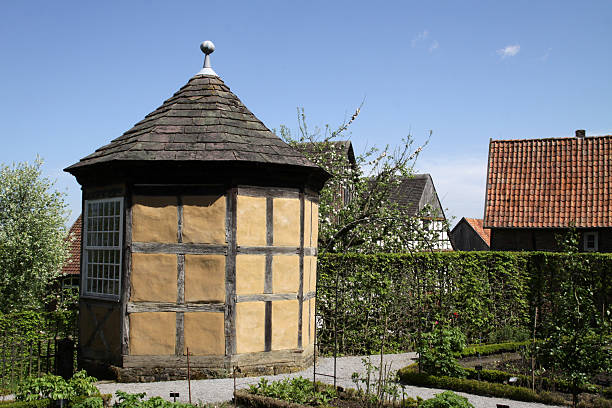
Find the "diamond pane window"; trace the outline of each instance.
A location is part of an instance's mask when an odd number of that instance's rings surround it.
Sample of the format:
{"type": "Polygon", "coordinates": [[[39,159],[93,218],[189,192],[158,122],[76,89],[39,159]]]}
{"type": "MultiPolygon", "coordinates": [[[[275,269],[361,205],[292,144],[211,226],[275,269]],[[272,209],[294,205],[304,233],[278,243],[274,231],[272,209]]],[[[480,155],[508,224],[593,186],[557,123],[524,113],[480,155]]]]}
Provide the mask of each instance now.
{"type": "Polygon", "coordinates": [[[90,200],[85,201],[85,212],[83,252],[83,294],[87,296],[118,298],[120,293],[121,276],[122,212],[123,203],[121,197],[112,199],[90,200]]]}

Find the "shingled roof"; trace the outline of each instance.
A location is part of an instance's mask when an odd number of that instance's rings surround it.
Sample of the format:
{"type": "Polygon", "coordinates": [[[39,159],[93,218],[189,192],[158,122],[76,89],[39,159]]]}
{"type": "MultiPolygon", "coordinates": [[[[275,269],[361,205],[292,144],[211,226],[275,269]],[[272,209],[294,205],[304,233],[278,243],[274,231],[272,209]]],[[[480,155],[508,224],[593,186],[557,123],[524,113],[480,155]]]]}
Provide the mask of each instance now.
{"type": "Polygon", "coordinates": [[[232,162],[259,163],[305,167],[316,169],[321,169],[285,143],[273,133],[244,106],[217,75],[197,75],[158,108],[122,135],[65,170],[72,173],[84,167],[106,162],[153,161],[232,162]]]}
{"type": "Polygon", "coordinates": [[[484,228],[566,228],[572,225],[579,228],[612,227],[612,136],[512,140],[491,140],[489,148],[489,158],[485,204],[484,228]]]}
{"type": "Polygon", "coordinates": [[[486,244],[486,245],[490,247],[490,243],[491,231],[489,228],[483,228],[483,219],[481,219],[462,217],[470,226],[482,239],[486,244]]]}
{"type": "Polygon", "coordinates": [[[80,269],[81,244],[82,234],[82,216],[80,215],[71,227],[69,231],[67,239],[69,240],[68,251],[68,255],[62,268],[62,275],[80,275],[80,269]]]}
{"type": "Polygon", "coordinates": [[[411,177],[407,177],[401,180],[399,186],[390,194],[390,199],[395,202],[401,207],[406,210],[409,216],[416,216],[427,204],[435,214],[429,214],[439,218],[445,218],[442,207],[439,201],[432,178],[430,174],[415,174],[411,177]]]}

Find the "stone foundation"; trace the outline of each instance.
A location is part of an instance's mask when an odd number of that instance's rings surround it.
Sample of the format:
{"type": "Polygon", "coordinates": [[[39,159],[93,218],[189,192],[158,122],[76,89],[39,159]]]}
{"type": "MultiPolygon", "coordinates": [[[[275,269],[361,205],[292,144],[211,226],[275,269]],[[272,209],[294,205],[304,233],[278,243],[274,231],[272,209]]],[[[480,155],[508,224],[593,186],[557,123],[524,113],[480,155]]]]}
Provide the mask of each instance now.
{"type": "MultiPolygon", "coordinates": [[[[299,350],[293,350],[252,353],[235,355],[231,358],[215,357],[206,359],[198,356],[190,357],[190,376],[191,380],[218,378],[229,378],[234,375],[233,371],[235,366],[237,377],[244,377],[270,375],[297,372],[312,366],[313,362],[312,349],[307,351],[299,350]]],[[[122,383],[137,382],[149,382],[179,380],[187,380],[187,362],[185,356],[176,357],[170,356],[166,358],[152,355],[148,362],[140,358],[135,359],[125,355],[123,367],[98,362],[90,360],[82,360],[79,365],[91,374],[101,379],[111,379],[122,383]]]]}

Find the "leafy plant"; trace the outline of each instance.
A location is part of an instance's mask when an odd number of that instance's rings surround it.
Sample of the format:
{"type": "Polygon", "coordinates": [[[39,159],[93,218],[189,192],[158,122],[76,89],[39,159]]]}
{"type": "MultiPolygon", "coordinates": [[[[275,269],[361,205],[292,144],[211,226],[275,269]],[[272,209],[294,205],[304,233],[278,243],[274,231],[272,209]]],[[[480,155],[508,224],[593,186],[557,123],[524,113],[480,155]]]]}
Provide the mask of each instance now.
{"type": "Polygon", "coordinates": [[[396,372],[391,370],[391,364],[378,366],[372,364],[370,357],[361,358],[367,373],[361,376],[358,372],[354,372],[351,377],[365,405],[369,407],[381,407],[388,403],[395,405],[397,401],[404,401],[404,405],[408,404],[411,400],[408,398],[404,388],[400,383],[396,372]]]}
{"type": "Polygon", "coordinates": [[[88,376],[86,372],[83,370],[76,373],[68,382],[61,377],[51,374],[47,374],[41,377],[34,378],[30,378],[19,385],[15,394],[16,399],[22,401],[30,401],[47,398],[52,400],[71,399],[77,396],[85,396],[98,395],[99,391],[94,384],[97,380],[93,377],[88,376]]]}
{"type": "Polygon", "coordinates": [[[420,408],[475,408],[465,397],[458,395],[451,391],[445,391],[445,392],[435,395],[435,397],[424,401],[420,406],[420,408]]]}
{"type": "Polygon", "coordinates": [[[422,335],[422,339],[417,349],[419,356],[419,362],[421,369],[430,374],[437,375],[451,376],[460,378],[465,376],[465,372],[459,365],[454,357],[454,353],[461,352],[465,344],[465,337],[458,328],[442,324],[437,321],[432,331],[422,335]]]}
{"type": "Polygon", "coordinates": [[[260,379],[259,383],[254,385],[249,385],[249,392],[255,394],[300,404],[305,404],[314,406],[327,404],[337,396],[336,390],[328,386],[319,383],[315,384],[308,380],[302,377],[269,382],[264,378],[260,379]]]}
{"type": "Polygon", "coordinates": [[[83,401],[72,404],[72,408],[103,408],[104,406],[103,399],[100,397],[89,397],[83,400],[83,401]]]}

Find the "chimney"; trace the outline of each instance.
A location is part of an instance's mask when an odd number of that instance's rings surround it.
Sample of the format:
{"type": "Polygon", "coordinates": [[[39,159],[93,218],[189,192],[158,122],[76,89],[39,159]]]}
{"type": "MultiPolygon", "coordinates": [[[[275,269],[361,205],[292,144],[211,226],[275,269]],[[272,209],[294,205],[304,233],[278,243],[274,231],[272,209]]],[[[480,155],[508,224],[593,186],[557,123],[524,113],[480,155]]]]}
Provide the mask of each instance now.
{"type": "Polygon", "coordinates": [[[585,131],[584,129],[580,129],[575,131],[575,136],[578,138],[585,138],[585,131]]]}

